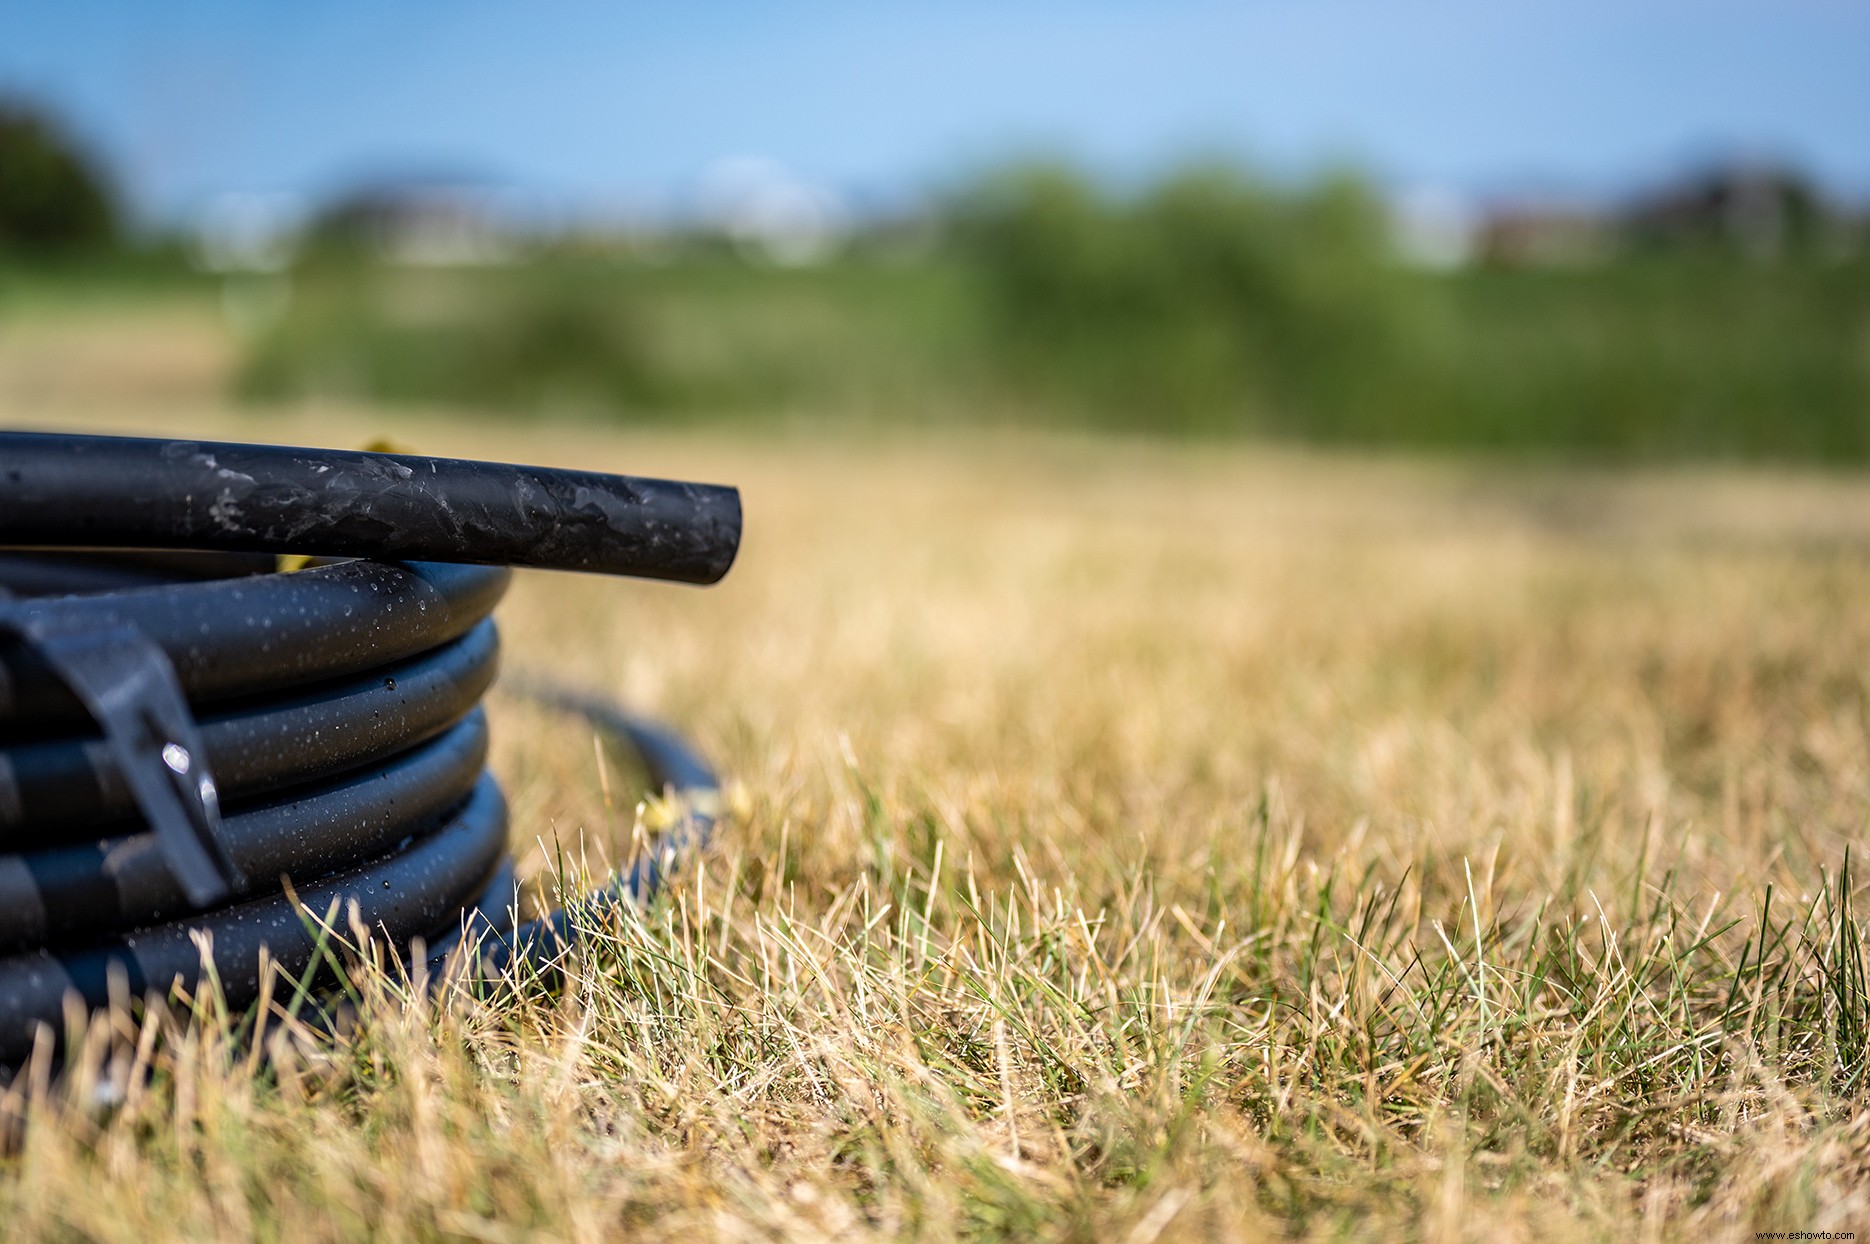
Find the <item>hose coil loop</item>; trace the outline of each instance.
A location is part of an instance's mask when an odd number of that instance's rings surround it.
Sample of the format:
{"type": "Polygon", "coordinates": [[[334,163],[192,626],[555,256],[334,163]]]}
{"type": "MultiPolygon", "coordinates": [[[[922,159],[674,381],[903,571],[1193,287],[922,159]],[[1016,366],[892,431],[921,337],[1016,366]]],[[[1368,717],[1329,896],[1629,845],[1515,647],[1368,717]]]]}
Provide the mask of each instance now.
{"type": "MultiPolygon", "coordinates": [[[[485,768],[488,723],[479,703],[498,670],[499,639],[490,615],[518,564],[711,584],[731,566],[740,535],[739,495],[731,488],[413,456],[122,438],[0,433],[0,1065],[24,1058],[42,1024],[58,1026],[68,994],[92,1008],[197,982],[205,954],[231,1007],[259,997],[262,950],[294,976],[311,969],[319,949],[314,916],[351,909],[391,945],[448,949],[472,914],[491,937],[479,957],[482,972],[562,946],[574,922],[563,912],[514,931],[504,798],[485,768]],[[274,568],[285,554],[332,559],[287,574],[274,568]]],[[[625,736],[657,780],[691,793],[712,791],[713,773],[673,735],[592,698],[556,691],[545,697],[625,736]]],[[[591,902],[646,894],[676,847],[708,831],[706,809],[591,902]]]]}

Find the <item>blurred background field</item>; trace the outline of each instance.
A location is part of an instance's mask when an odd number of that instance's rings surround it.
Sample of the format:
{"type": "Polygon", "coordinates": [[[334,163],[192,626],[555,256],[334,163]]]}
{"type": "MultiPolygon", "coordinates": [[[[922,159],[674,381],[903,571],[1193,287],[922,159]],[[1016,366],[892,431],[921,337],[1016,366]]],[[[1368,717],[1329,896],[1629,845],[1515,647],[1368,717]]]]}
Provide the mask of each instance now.
{"type": "MultiPolygon", "coordinates": [[[[570,989],[412,1012],[371,972],[354,1033],[258,1067],[212,1016],[176,1038],[107,1118],[88,1089],[107,1066],[1,1089],[0,1234],[46,1239],[1175,1238],[1731,1239],[1870,1224],[1870,982],[1859,853],[1870,805],[1870,91],[1870,24],[1849,5],[1285,6],[729,6],[716,16],[571,7],[550,22],[487,6],[249,14],[209,3],[172,18],[10,11],[0,2],[0,325],[0,424],[357,447],[386,437],[417,450],[721,481],[743,488],[749,525],[739,566],[711,591],[523,573],[501,613],[508,673],[552,669],[689,731],[732,781],[722,840],[646,912],[606,924],[570,989]]],[[[515,853],[541,893],[619,858],[654,817],[587,729],[496,696],[494,764],[513,800],[515,853]]]]}
{"type": "Polygon", "coordinates": [[[1543,454],[1596,460],[1765,459],[1857,464],[1870,455],[1870,250],[1863,216],[1823,203],[1814,187],[1780,171],[1729,167],[1602,215],[1497,217],[1476,225],[1457,266],[1412,263],[1406,224],[1367,184],[1348,174],[1292,187],[1222,164],[1192,168],[1125,196],[1063,166],[1012,167],[961,187],[913,221],[872,221],[806,261],[784,261],[702,220],[654,237],[511,235],[471,193],[428,189],[340,204],[290,237],[225,238],[119,241],[65,254],[15,241],[0,291],[0,325],[97,312],[218,319],[234,357],[221,382],[226,397],[259,407],[322,401],[469,408],[521,419],[570,418],[625,425],[690,423],[1066,427],[1146,434],[1543,454]]]}
{"type": "Polygon", "coordinates": [[[1515,183],[1439,190],[1352,160],[1260,163],[1222,147],[1205,159],[1162,158],[1122,173],[1081,158],[999,156],[858,195],[764,157],[726,156],[633,210],[513,178],[400,170],[324,178],[301,190],[222,188],[164,205],[136,163],[121,168],[48,100],[0,103],[0,338],[27,341],[56,319],[138,320],[155,335],[216,318],[230,354],[217,395],[260,409],[331,401],[474,409],[512,419],[566,418],[619,425],[1020,426],[1321,445],[1392,446],[1610,461],[1773,460],[1855,465],[1870,457],[1870,206],[1847,158],[1827,175],[1805,165],[1790,144],[1657,154],[1648,168],[1570,190],[1515,183]]]}

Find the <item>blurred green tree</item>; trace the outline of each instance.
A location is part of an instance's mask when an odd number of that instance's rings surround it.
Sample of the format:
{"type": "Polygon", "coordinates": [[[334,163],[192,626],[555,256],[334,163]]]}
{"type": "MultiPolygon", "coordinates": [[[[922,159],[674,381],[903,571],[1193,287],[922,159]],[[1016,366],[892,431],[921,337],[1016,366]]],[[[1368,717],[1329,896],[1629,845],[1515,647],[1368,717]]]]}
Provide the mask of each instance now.
{"type": "Polygon", "coordinates": [[[1353,177],[1329,177],[1299,188],[1273,188],[1223,164],[1191,167],[1133,200],[1114,199],[1066,167],[1043,165],[1017,169],[987,181],[956,207],[957,239],[980,273],[993,319],[992,339],[1003,360],[1021,381],[1077,403],[1088,402],[1124,424],[1146,423],[1166,430],[1281,429],[1303,412],[1311,422],[1356,409],[1367,380],[1393,359],[1413,320],[1407,280],[1390,259],[1387,218],[1377,197],[1353,177]]]}
{"type": "Polygon", "coordinates": [[[110,186],[67,133],[43,113],[21,102],[0,101],[0,250],[39,253],[105,248],[118,239],[119,213],[110,186]]]}

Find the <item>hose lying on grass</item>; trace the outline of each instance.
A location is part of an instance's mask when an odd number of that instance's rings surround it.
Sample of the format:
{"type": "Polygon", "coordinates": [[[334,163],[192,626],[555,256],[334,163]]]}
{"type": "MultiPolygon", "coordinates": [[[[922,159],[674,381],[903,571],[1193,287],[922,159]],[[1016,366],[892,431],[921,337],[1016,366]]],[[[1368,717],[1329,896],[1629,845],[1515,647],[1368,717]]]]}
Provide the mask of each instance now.
{"type": "MultiPolygon", "coordinates": [[[[736,555],[741,519],[738,493],[725,487],[411,456],[108,437],[0,432],[0,1066],[23,1059],[42,1024],[60,1028],[68,994],[94,1008],[197,982],[207,952],[226,1002],[240,1008],[259,997],[262,946],[285,972],[303,974],[319,952],[316,917],[353,904],[368,927],[400,949],[420,939],[439,957],[472,920],[485,932],[475,970],[489,973],[562,947],[573,923],[564,912],[512,930],[513,877],[502,794],[484,767],[488,728],[479,701],[494,679],[499,643],[490,615],[516,566],[583,570],[705,584],[720,580],[736,555]],[[274,569],[284,554],[338,558],[287,573],[274,569]]],[[[708,832],[714,776],[675,735],[590,698],[555,690],[540,697],[584,714],[634,744],[654,780],[702,806],[589,904],[646,895],[678,849],[708,832]]]]}

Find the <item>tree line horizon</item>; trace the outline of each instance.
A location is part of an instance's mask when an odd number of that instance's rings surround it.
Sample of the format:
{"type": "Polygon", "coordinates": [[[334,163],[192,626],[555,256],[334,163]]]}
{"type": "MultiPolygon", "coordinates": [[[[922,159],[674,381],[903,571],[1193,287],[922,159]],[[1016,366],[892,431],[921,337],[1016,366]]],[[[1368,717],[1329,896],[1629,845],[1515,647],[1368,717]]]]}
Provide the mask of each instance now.
{"type": "Polygon", "coordinates": [[[1118,192],[1070,164],[1037,161],[993,170],[945,195],[908,238],[902,220],[871,221],[807,264],[764,262],[729,231],[706,222],[649,245],[613,246],[576,234],[522,247],[430,248],[419,262],[383,243],[400,227],[471,241],[484,222],[446,202],[435,216],[378,195],[331,204],[267,262],[208,263],[187,238],[134,238],[104,176],[42,116],[0,106],[0,267],[19,281],[57,282],[60,267],[128,265],[219,296],[241,345],[233,392],[256,403],[332,398],[486,408],[521,418],[555,414],[659,422],[815,418],[891,422],[962,421],[1628,460],[1705,458],[1870,462],[1870,268],[1864,219],[1797,175],[1769,166],[1719,167],[1624,201],[1613,214],[1537,209],[1497,217],[1458,266],[1404,262],[1393,203],[1354,171],[1277,181],[1230,162],[1191,163],[1131,192],[1118,192]]]}

